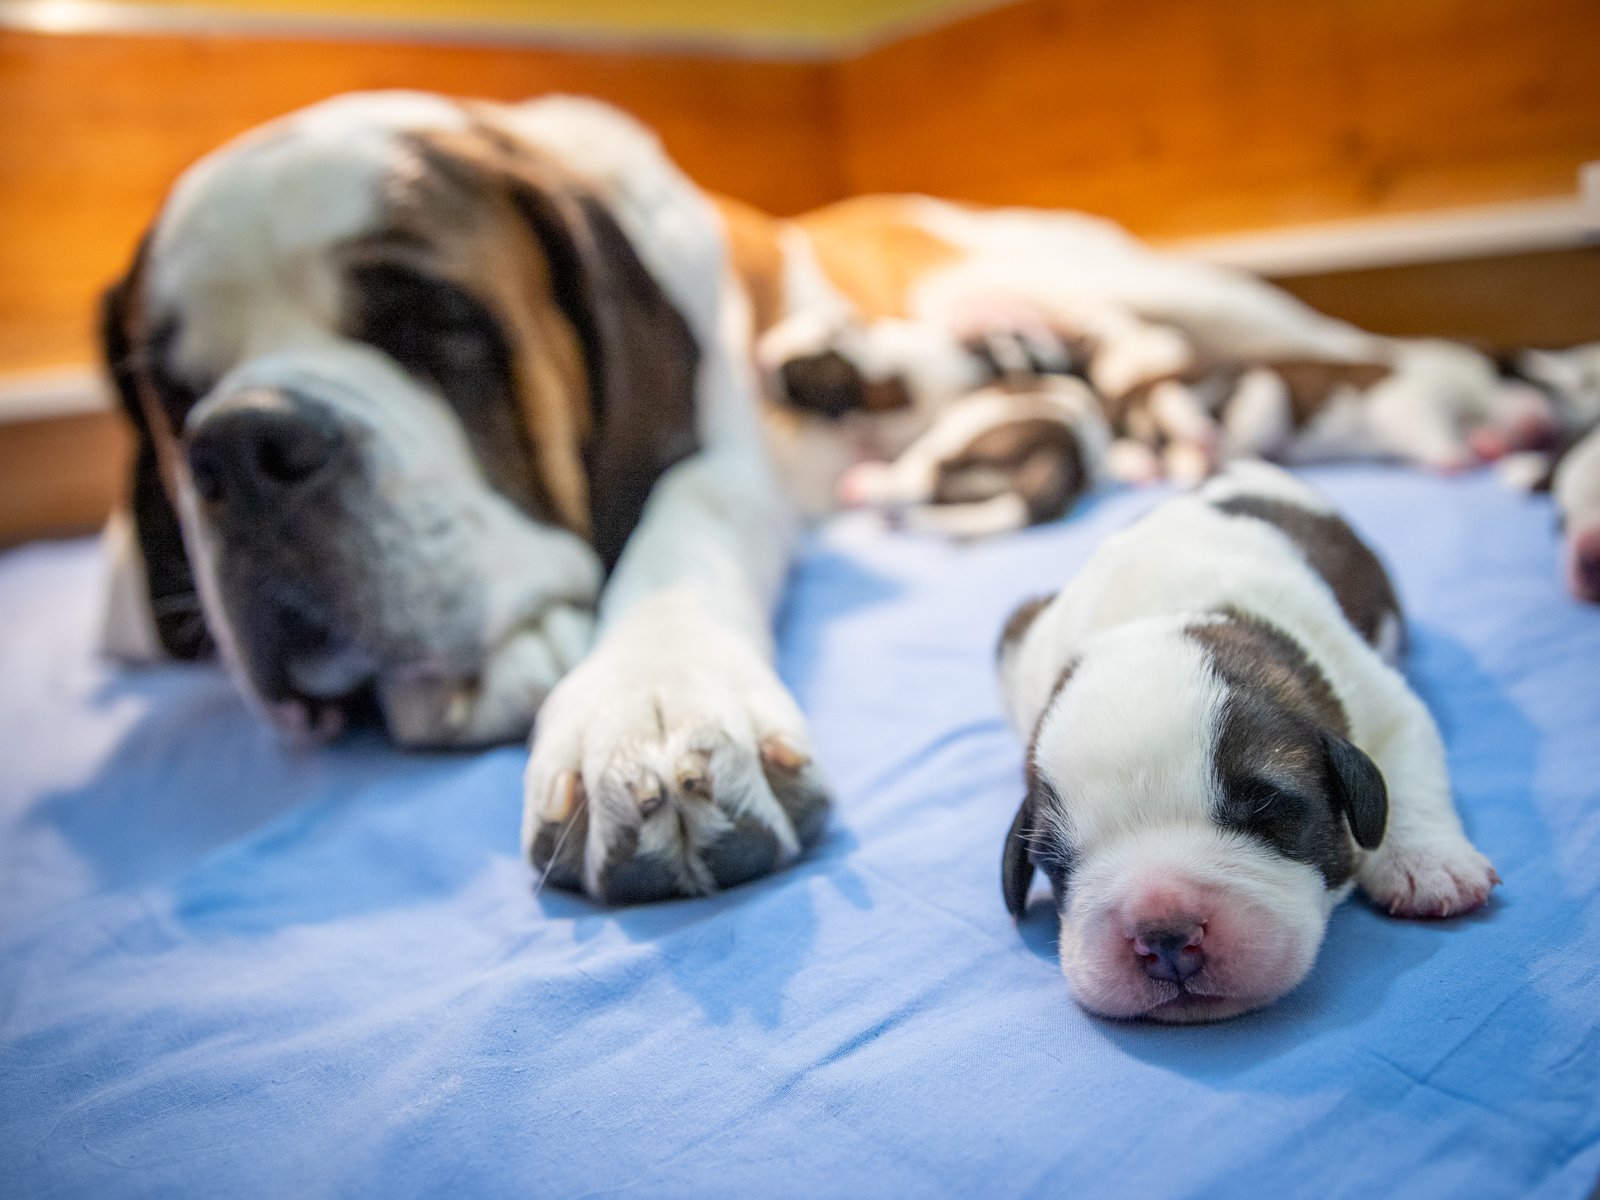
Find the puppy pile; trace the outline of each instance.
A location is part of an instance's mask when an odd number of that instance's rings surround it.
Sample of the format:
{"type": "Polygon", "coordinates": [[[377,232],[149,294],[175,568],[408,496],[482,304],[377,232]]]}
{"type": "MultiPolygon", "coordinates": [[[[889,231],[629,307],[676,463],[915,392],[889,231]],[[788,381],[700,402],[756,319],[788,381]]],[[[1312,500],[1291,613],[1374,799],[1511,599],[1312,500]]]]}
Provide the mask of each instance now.
{"type": "Polygon", "coordinates": [[[1270,1003],[1302,981],[1314,961],[1331,910],[1357,886],[1395,915],[1443,917],[1479,907],[1498,880],[1488,860],[1468,842],[1454,810],[1441,737],[1427,709],[1392,666],[1405,641],[1398,602],[1379,562],[1321,497],[1276,467],[1241,465],[1107,540],[1065,591],[1017,610],[1001,639],[999,674],[1008,717],[1027,745],[1027,793],[1005,844],[1002,876],[1006,904],[1020,919],[1036,868],[1049,876],[1059,914],[1061,967],[1081,1005],[1102,1015],[1186,1022],[1221,1019],[1270,1003]]]}
{"type": "MultiPolygon", "coordinates": [[[[1473,349],[1443,341],[1382,338],[1323,315],[1260,279],[1155,251],[1108,221],[1077,213],[957,205],[917,196],[865,196],[779,222],[731,201],[719,201],[736,270],[749,296],[774,454],[793,495],[819,514],[839,501],[906,509],[976,501],[970,485],[949,501],[930,483],[884,482],[884,469],[967,395],[992,383],[1014,389],[1050,376],[1074,376],[1093,399],[1101,432],[1084,441],[1082,418],[1073,422],[1073,440],[1046,438],[1078,479],[1199,481],[1228,461],[1259,457],[1289,464],[1376,456],[1451,471],[1550,443],[1572,422],[1547,382],[1508,374],[1473,349]]],[[[1031,490],[997,473],[990,498],[1004,496],[1014,525],[1057,517],[1071,504],[1053,484],[1031,490]]],[[[920,513],[926,523],[991,530],[1002,510],[952,519],[920,513]]],[[[969,413],[958,422],[973,440],[1010,420],[992,404],[992,424],[975,430],[969,413]]],[[[949,457],[965,458],[966,447],[951,444],[949,457]]],[[[902,476],[934,478],[921,467],[902,476]]]]}

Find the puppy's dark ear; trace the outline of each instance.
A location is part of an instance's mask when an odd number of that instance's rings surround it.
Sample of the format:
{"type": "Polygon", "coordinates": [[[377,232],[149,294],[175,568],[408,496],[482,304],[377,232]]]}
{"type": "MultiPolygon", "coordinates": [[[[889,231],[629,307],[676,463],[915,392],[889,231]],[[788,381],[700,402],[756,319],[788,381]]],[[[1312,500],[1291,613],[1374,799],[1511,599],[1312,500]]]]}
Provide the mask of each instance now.
{"type": "Polygon", "coordinates": [[[212,648],[183,542],[179,522],[162,476],[156,443],[140,398],[141,372],[146,374],[146,387],[157,386],[149,377],[151,348],[137,327],[136,294],[147,254],[148,237],[140,246],[128,273],[104,292],[100,307],[99,332],[102,354],[123,411],[133,426],[137,440],[127,494],[149,594],[150,610],[161,647],[172,659],[191,660],[205,656],[212,648]]]}
{"type": "Polygon", "coordinates": [[[556,302],[579,335],[590,385],[592,432],[583,453],[588,476],[593,544],[609,571],[639,520],[648,495],[663,472],[699,448],[695,417],[695,390],[700,351],[688,323],[638,257],[625,234],[599,200],[561,182],[519,178],[513,199],[538,238],[549,262],[556,302]]]}
{"type": "Polygon", "coordinates": [[[1324,731],[1323,741],[1329,757],[1335,804],[1346,816],[1356,841],[1365,850],[1377,849],[1384,835],[1388,812],[1387,788],[1381,772],[1369,756],[1343,738],[1324,731]]]}
{"type": "Polygon", "coordinates": [[[1035,873],[1031,850],[1037,834],[1035,827],[1037,809],[1036,790],[1030,789],[1013,821],[1004,846],[1002,861],[1002,888],[1006,907],[1015,919],[1021,920],[1025,913],[1028,893],[1035,873]]]}

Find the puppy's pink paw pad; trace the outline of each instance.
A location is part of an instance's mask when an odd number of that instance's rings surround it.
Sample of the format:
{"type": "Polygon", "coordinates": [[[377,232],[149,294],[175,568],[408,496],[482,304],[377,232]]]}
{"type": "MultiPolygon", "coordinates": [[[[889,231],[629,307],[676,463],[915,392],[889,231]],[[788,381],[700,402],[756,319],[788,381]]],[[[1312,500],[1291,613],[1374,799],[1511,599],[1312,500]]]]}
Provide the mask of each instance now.
{"type": "Polygon", "coordinates": [[[1481,906],[1500,879],[1488,859],[1464,841],[1453,845],[1408,849],[1384,855],[1364,872],[1363,886],[1373,901],[1394,916],[1440,918],[1464,914],[1481,906]]]}

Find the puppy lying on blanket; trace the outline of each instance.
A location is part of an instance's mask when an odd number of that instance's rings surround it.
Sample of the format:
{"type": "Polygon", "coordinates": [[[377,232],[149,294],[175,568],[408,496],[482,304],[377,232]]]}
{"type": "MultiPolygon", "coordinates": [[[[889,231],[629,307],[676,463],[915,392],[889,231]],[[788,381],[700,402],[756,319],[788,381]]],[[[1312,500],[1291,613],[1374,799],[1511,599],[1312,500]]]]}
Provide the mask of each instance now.
{"type": "Polygon", "coordinates": [[[1077,578],[1058,596],[1022,606],[1008,623],[1000,648],[999,675],[1010,721],[1028,743],[1028,791],[1005,844],[1002,877],[1006,906],[1020,919],[1036,867],[1049,876],[1059,912],[1061,967],[1081,1005],[1103,1015],[1189,1023],[1224,1018],[1270,1003],[1302,981],[1314,961],[1330,912],[1356,885],[1397,916],[1449,916],[1480,906],[1498,880],[1488,860],[1468,842],[1454,810],[1441,738],[1428,711],[1393,666],[1405,640],[1398,602],[1380,563],[1321,497],[1276,467],[1238,465],[1194,494],[1171,500],[1102,546],[1077,578]]]}

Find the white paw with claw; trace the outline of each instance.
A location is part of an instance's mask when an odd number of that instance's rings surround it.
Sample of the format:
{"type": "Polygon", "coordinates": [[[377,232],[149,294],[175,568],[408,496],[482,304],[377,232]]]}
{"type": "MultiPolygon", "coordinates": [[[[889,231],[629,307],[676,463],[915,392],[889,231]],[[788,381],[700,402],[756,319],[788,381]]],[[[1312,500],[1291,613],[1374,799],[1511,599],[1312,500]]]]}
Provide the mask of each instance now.
{"type": "Polygon", "coordinates": [[[1441,918],[1463,914],[1481,906],[1500,879],[1488,859],[1463,838],[1447,837],[1423,845],[1403,847],[1382,847],[1370,857],[1360,872],[1360,884],[1375,904],[1396,916],[1441,918]]]}
{"type": "Polygon", "coordinates": [[[804,717],[770,666],[746,640],[704,619],[626,621],[552,691],[539,714],[526,779],[522,848],[546,881],[614,905],[708,893],[770,873],[814,843],[823,831],[828,805],[827,787],[810,755],[804,717]]]}

